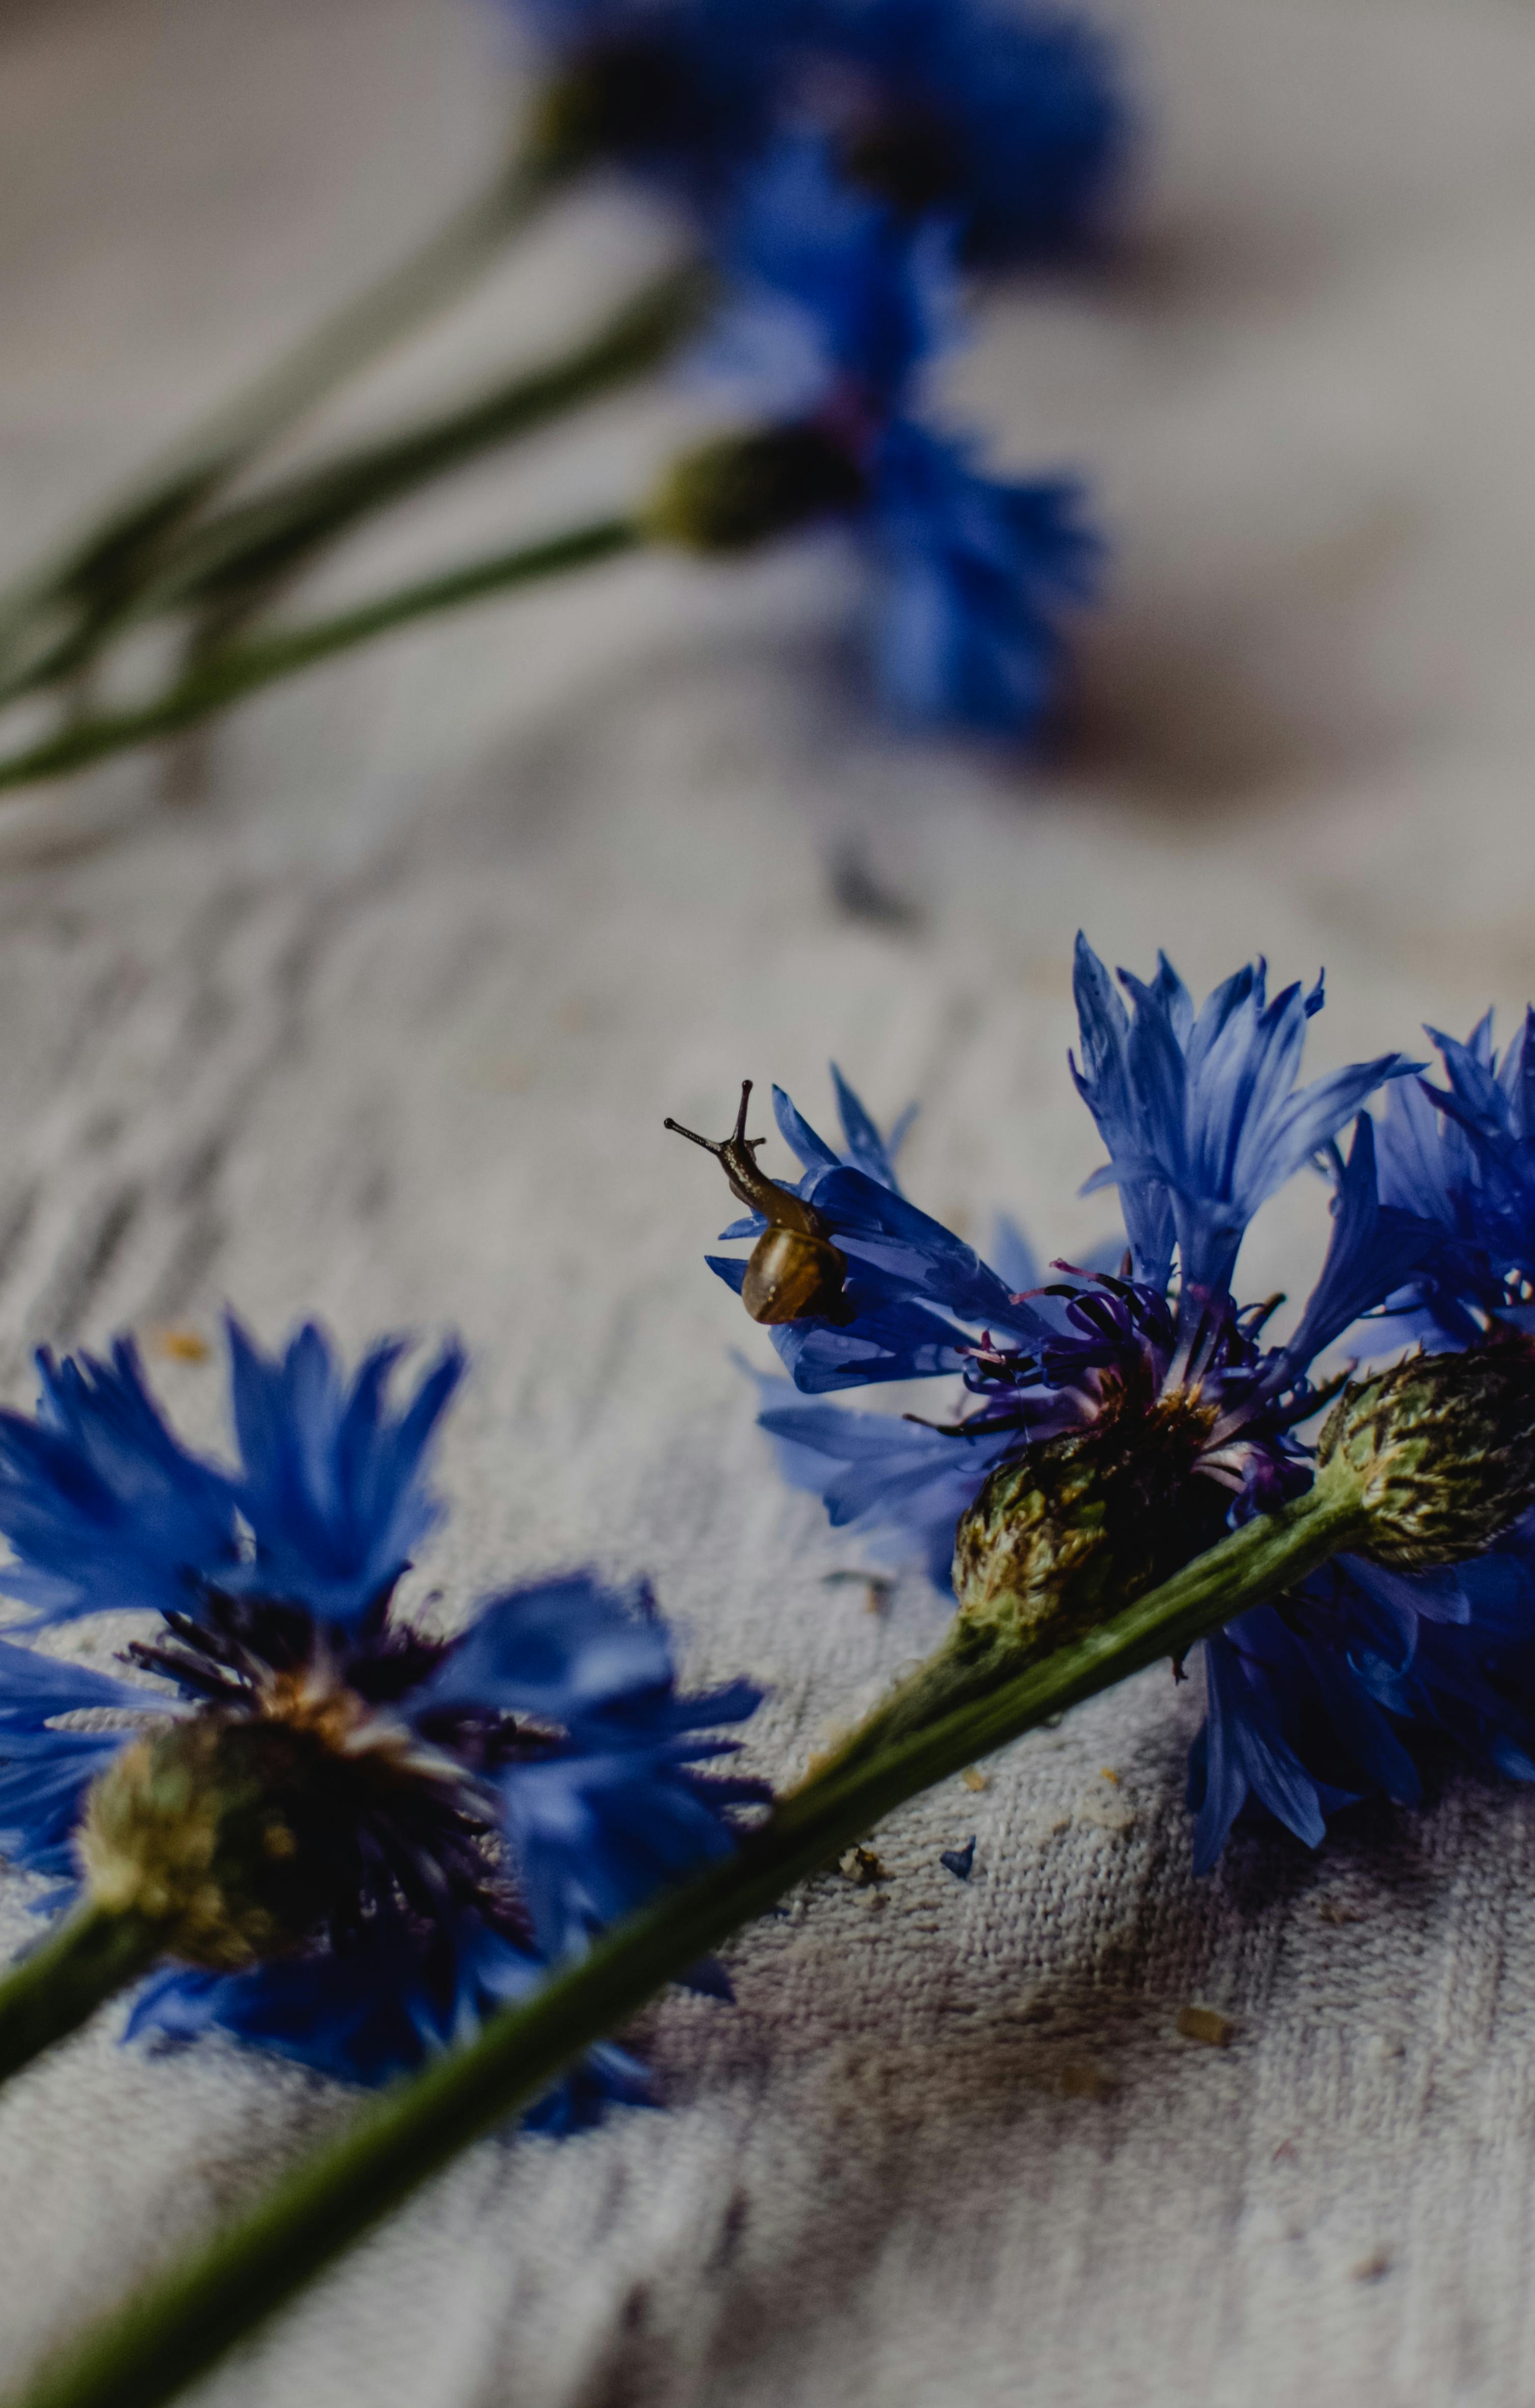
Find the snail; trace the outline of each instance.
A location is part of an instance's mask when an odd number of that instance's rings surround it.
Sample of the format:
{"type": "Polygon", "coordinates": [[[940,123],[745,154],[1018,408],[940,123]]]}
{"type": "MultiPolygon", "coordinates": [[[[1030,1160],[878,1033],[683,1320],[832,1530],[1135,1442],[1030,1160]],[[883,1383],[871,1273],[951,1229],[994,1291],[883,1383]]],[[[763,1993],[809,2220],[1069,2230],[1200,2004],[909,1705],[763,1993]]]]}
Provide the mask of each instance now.
{"type": "Polygon", "coordinates": [[[727,1139],[710,1141],[667,1117],[663,1125],[710,1152],[722,1163],[733,1194],[770,1224],[753,1248],[741,1293],[748,1314],[760,1324],[776,1325],[806,1318],[842,1318],[847,1259],[827,1239],[825,1221],[810,1204],[766,1175],[755,1163],[754,1152],[765,1140],[748,1139],[744,1130],[753,1082],[743,1081],[736,1126],[727,1139]]]}

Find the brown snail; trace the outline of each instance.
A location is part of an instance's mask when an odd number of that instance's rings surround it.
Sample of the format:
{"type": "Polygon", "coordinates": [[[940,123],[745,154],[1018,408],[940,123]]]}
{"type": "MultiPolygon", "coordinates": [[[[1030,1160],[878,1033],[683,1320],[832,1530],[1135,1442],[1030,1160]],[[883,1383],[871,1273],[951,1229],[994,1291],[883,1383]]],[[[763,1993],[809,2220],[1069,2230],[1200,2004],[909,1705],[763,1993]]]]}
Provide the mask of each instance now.
{"type": "Polygon", "coordinates": [[[755,1164],[754,1152],[766,1140],[748,1139],[744,1128],[753,1082],[744,1081],[735,1129],[724,1140],[709,1140],[667,1117],[665,1126],[712,1154],[722,1164],[734,1195],[770,1224],[753,1248],[741,1293],[748,1314],[760,1324],[776,1325],[806,1318],[842,1318],[847,1258],[829,1241],[824,1218],[799,1197],[768,1177],[755,1164]]]}

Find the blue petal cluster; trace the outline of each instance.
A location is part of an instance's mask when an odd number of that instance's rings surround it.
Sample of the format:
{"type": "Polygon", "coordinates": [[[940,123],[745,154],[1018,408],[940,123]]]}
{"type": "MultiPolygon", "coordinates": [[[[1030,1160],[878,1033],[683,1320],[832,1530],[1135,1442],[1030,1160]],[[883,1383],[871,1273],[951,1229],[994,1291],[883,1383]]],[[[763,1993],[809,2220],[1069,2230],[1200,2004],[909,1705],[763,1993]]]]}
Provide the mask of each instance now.
{"type": "MultiPolygon", "coordinates": [[[[982,471],[972,442],[931,422],[921,402],[922,373],[960,325],[956,260],[997,265],[1080,240],[1095,227],[1126,146],[1126,121],[1104,43],[1071,17],[1021,14],[995,0],[520,0],[570,94],[586,93],[579,121],[629,163],[693,198],[730,289],[711,351],[747,380],[753,413],[772,423],[810,423],[845,466],[827,490],[861,496],[850,513],[870,561],[870,648],[879,695],[897,719],[1016,739],[1039,728],[1061,678],[1063,613],[1091,597],[1098,558],[1073,479],[997,480],[982,471]]],[[[810,514],[829,507],[818,485],[810,514]]]]}
{"type": "Polygon", "coordinates": [[[994,0],[508,0],[512,11],[528,22],[560,75],[596,81],[607,98],[603,136],[624,163],[710,208],[787,126],[809,123],[835,145],[845,172],[912,213],[939,208],[956,222],[971,257],[999,265],[1081,242],[1098,227],[1127,147],[1128,122],[1109,45],[1075,16],[1020,13],[994,0]]]}
{"type": "Polygon", "coordinates": [[[1381,1131],[1383,1192],[1403,1208],[1436,1220],[1454,1242],[1420,1313],[1420,1330],[1463,1343],[1488,1313],[1527,1327],[1535,1286],[1535,1014],[1528,1012],[1515,1039],[1498,1056],[1489,1011],[1463,1044],[1433,1029],[1427,1032],[1442,1056],[1444,1085],[1419,1082],[1395,1095],[1381,1131]]]}
{"type": "MultiPolygon", "coordinates": [[[[1499,1060],[1485,1022],[1464,1046],[1439,1036],[1446,1083],[1417,1080],[1420,1065],[1392,1053],[1301,1082],[1304,1032],[1323,1002],[1322,984],[1269,995],[1261,962],[1237,972],[1198,1007],[1165,957],[1151,982],[1110,973],[1079,938],[1075,983],[1082,1049],[1071,1068],[1110,1155],[1089,1185],[1116,1187],[1129,1243],[1117,1273],[1057,1264],[1044,1287],[1016,1231],[1004,1227],[995,1267],[899,1195],[891,1156],[839,1073],[843,1147],[829,1146],[776,1091],[779,1128],[805,1168],[796,1188],[848,1266],[838,1317],[796,1319],[770,1333],[791,1378],[765,1383],[763,1419],[787,1479],[822,1496],[834,1525],[860,1533],[884,1560],[917,1562],[946,1586],[955,1523],[996,1466],[1037,1440],[1112,1413],[1197,1404],[1187,1478],[1224,1488],[1232,1524],[1306,1487],[1312,1471],[1304,1427],[1326,1399],[1311,1367],[1345,1332],[1376,1355],[1413,1333],[1442,1346],[1470,1343],[1499,1320],[1528,1326],[1535,1283],[1535,1019],[1499,1060]],[[1331,1176],[1333,1226],[1319,1280],[1289,1339],[1266,1342],[1269,1310],[1238,1304],[1231,1286],[1244,1231],[1265,1200],[1308,1162],[1331,1176]],[[796,1399],[882,1382],[944,1376],[960,1383],[961,1409],[929,1424],[796,1399]],[[1388,1097],[1379,1126],[1363,1107],[1384,1089],[1388,1097]]],[[[1313,1846],[1338,1807],[1372,1793],[1414,1802],[1421,1787],[1412,1735],[1436,1728],[1480,1762],[1535,1778],[1535,1516],[1484,1556],[1452,1570],[1403,1576],[1345,1555],[1279,1603],[1245,1614],[1205,1645],[1207,1713],[1189,1768],[1198,1866],[1212,1865],[1238,1814],[1252,1802],[1313,1846]]],[[[710,1267],[739,1290],[743,1266],[721,1255],[710,1267]]],[[[725,1235],[753,1236],[765,1224],[748,1217],[725,1235]]]]}
{"type": "Polygon", "coordinates": [[[925,371],[953,340],[960,319],[954,278],[955,220],[911,219],[839,179],[826,143],[812,135],[787,138],[751,181],[724,245],[733,294],[709,347],[713,361],[747,386],[755,410],[811,427],[847,464],[857,500],[847,513],[868,558],[874,599],[870,642],[880,693],[897,717],[1014,738],[1038,726],[1054,692],[1064,654],[1057,623],[1065,608],[1091,597],[1100,549],[1081,520],[1082,492],[1073,480],[1000,481],[980,472],[971,442],[929,422],[924,407],[925,371]]]}
{"type": "Polygon", "coordinates": [[[988,264],[1006,264],[1084,238],[1098,223],[1127,146],[1129,128],[1109,46],[1083,20],[1060,14],[1032,14],[972,0],[847,0],[816,11],[824,54],[856,70],[856,81],[839,88],[844,148],[854,171],[883,181],[895,198],[947,208],[962,222],[968,254],[988,264]]]}
{"type": "MultiPolygon", "coordinates": [[[[308,1325],[280,1356],[268,1357],[230,1323],[236,1465],[228,1469],[183,1450],[151,1401],[132,1343],[120,1340],[109,1362],[44,1358],[38,1415],[0,1414],[0,1528],[15,1552],[0,1587],[32,1607],[35,1625],[126,1607],[154,1611],[156,1635],[128,1652],[155,1683],[122,1681],[0,1641],[0,1850],[24,1869],[68,1876],[86,1791],[115,1753],[158,1716],[201,1712],[281,1716],[296,1673],[337,1693],[349,1725],[374,1720],[402,1769],[389,1795],[372,1785],[354,1829],[335,1833],[337,1893],[324,1928],[295,1954],[232,1975],[168,1965],[140,1991],[129,2031],[178,2042],[212,2026],[351,2080],[380,2081],[452,2043],[659,1888],[734,1846],[731,1809],[765,1796],[761,1784],[703,1769],[734,1746],[720,1732],[753,1713],[760,1693],[744,1681],[700,1696],[680,1691],[669,1638],[647,1590],[616,1593],[584,1573],[520,1586],[488,1600],[455,1639],[428,1639],[394,1613],[394,1588],[439,1511],[425,1480],[429,1444],[463,1365],[450,1348],[396,1412],[388,1399],[400,1346],[377,1346],[348,1381],[324,1333],[308,1325]],[[80,1728],[77,1716],[105,1707],[117,1727],[80,1728]]],[[[534,2114],[550,2128],[583,2121],[604,2097],[642,2097],[643,2071],[618,2050],[602,2048],[534,2114]]],[[[702,1967],[697,1985],[724,1990],[718,1968],[702,1967]]]]}

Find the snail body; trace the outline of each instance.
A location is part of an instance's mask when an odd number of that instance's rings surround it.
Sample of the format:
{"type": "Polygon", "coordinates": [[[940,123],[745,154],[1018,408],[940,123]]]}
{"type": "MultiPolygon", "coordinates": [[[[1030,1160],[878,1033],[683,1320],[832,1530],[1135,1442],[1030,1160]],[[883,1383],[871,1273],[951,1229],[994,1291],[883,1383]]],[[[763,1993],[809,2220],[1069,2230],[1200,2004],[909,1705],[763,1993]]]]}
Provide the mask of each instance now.
{"type": "Polygon", "coordinates": [[[841,1311],[847,1268],[846,1257],[830,1241],[823,1217],[802,1198],[772,1180],[755,1164],[755,1150],[764,1140],[746,1138],[745,1125],[752,1082],[743,1082],[736,1128],[725,1140],[710,1141],[668,1118],[664,1125],[714,1154],[724,1169],[733,1194],[768,1224],[749,1256],[741,1295],[748,1314],[760,1325],[781,1325],[807,1318],[838,1318],[841,1311]]]}

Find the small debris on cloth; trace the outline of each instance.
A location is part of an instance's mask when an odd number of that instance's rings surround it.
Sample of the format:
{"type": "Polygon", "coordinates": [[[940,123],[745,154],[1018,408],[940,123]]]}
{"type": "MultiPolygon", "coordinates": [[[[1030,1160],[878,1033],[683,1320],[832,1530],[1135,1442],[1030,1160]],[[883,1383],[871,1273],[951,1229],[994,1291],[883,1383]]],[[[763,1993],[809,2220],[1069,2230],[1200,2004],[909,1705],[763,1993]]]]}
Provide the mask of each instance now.
{"type": "Polygon", "coordinates": [[[1184,2038],[1214,2047],[1226,2048],[1238,2029],[1236,2022],[1217,2010],[1204,2005],[1190,2004],[1180,2009],[1176,2020],[1177,2032],[1184,2038]]]}
{"type": "Polygon", "coordinates": [[[968,1882],[972,1870],[978,1836],[973,1833],[963,1847],[940,1852],[939,1862],[960,1882],[968,1882]]]}
{"type": "Polygon", "coordinates": [[[1133,1807],[1124,1800],[1096,1791],[1088,1793],[1077,1805],[1074,1819],[1077,1825],[1122,1835],[1133,1828],[1136,1818],[1133,1807]]]}
{"type": "Polygon", "coordinates": [[[1091,2061],[1072,2059],[1066,2062],[1061,2068],[1059,2081],[1063,2097],[1102,2100],[1111,2096],[1117,2086],[1113,2077],[1091,2061]]]}
{"type": "Polygon", "coordinates": [[[204,1363],[209,1359],[212,1350],[208,1340],[194,1328],[177,1326],[157,1328],[150,1333],[150,1344],[155,1354],[166,1359],[193,1364],[204,1363]]]}
{"type": "Polygon", "coordinates": [[[972,1765],[966,1769],[960,1775],[962,1785],[968,1790],[973,1793],[982,1793],[989,1787],[989,1777],[972,1765]]]}
{"type": "Polygon", "coordinates": [[[865,1610],[872,1615],[883,1614],[891,1600],[897,1584],[893,1578],[860,1569],[839,1569],[822,1575],[822,1585],[859,1584],[865,1589],[865,1610]]]}
{"type": "Polygon", "coordinates": [[[1100,1770],[1100,1777],[1116,1786],[1120,1785],[1121,1777],[1115,1769],[1103,1766],[1100,1770]]]}
{"type": "Polygon", "coordinates": [[[1350,2269],[1351,2276],[1356,2282],[1371,2283],[1378,2281],[1390,2272],[1392,2260],[1384,2251],[1377,2251],[1354,2264],[1350,2269]]]}
{"type": "Polygon", "coordinates": [[[1319,1919],[1327,1924],[1341,1927],[1363,1922],[1366,1918],[1364,1910],[1338,1898],[1328,1897],[1319,1902],[1317,1912],[1319,1919]]]}
{"type": "Polygon", "coordinates": [[[839,1871],[856,1886],[865,1887],[888,1880],[890,1876],[875,1851],[864,1845],[855,1845],[839,1860],[839,1871]]]}

